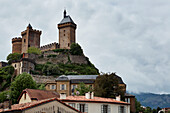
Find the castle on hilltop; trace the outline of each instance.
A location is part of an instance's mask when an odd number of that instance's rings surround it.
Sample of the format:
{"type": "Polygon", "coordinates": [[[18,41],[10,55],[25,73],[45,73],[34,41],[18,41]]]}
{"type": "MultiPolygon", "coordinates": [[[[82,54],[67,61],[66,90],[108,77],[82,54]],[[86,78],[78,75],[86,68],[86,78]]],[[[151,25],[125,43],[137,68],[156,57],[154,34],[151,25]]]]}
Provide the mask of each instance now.
{"type": "MultiPolygon", "coordinates": [[[[30,73],[31,70],[34,70],[35,66],[35,64],[40,61],[38,61],[36,62],[35,59],[38,59],[36,55],[32,54],[28,54],[28,52],[27,51],[29,47],[33,47],[40,48],[41,51],[43,52],[52,50],[57,49],[70,49],[71,45],[71,44],[76,43],[76,28],[77,26],[69,15],[66,15],[66,10],[64,10],[63,14],[63,18],[61,21],[58,25],[59,33],[59,43],[54,42],[54,43],[42,46],[40,46],[40,42],[42,31],[34,29],[33,28],[30,23],[29,25],[28,25],[25,31],[21,32],[21,37],[17,37],[12,39],[12,53],[18,53],[23,54],[23,56],[20,60],[12,62],[12,66],[13,66],[15,70],[14,75],[16,75],[20,74],[24,72],[30,73]]],[[[80,59],[84,59],[82,61],[86,63],[86,61],[85,57],[84,57],[80,59]]],[[[78,58],[75,55],[76,59],[78,58]]],[[[41,63],[43,62],[41,61],[39,62],[41,63]]],[[[73,59],[75,59],[74,56],[73,59]]],[[[56,59],[55,61],[57,61],[56,59]]]]}
{"type": "Polygon", "coordinates": [[[28,25],[25,31],[21,32],[22,39],[21,37],[17,37],[12,39],[12,53],[27,53],[27,51],[29,47],[33,47],[40,48],[41,52],[46,51],[57,49],[59,48],[62,49],[70,49],[71,44],[75,43],[76,41],[76,37],[75,33],[77,25],[74,22],[69,15],[66,15],[66,10],[64,10],[63,18],[59,24],[58,23],[59,35],[59,43],[54,42],[54,43],[46,45],[40,47],[40,37],[42,33],[42,31],[36,30],[32,28],[31,24],[28,25]]]}

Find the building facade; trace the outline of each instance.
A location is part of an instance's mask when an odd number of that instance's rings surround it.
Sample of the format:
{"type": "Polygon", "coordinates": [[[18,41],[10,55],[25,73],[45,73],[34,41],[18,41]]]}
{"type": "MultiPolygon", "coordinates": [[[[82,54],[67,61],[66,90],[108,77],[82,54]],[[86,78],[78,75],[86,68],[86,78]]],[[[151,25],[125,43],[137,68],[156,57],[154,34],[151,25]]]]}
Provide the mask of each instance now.
{"type": "MultiPolygon", "coordinates": [[[[87,92],[86,96],[69,96],[60,100],[71,106],[80,111],[83,113],[130,113],[130,104],[122,101],[114,100],[116,99],[107,98],[95,97],[93,96],[89,97],[87,92]]],[[[59,97],[61,98],[61,96],[59,97]]]]}

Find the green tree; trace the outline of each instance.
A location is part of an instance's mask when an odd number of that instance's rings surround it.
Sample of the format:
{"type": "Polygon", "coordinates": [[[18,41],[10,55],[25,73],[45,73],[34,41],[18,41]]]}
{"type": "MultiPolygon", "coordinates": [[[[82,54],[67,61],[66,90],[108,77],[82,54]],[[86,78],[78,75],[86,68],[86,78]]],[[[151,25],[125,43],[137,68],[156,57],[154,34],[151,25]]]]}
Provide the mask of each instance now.
{"type": "Polygon", "coordinates": [[[31,75],[26,73],[21,73],[23,74],[18,75],[14,80],[11,85],[11,88],[10,86],[12,97],[11,95],[13,103],[17,103],[17,100],[22,91],[27,88],[34,89],[36,89],[36,85],[37,86],[35,81],[33,80],[31,75]]]}
{"type": "Polygon", "coordinates": [[[136,98],[135,101],[136,113],[143,112],[144,112],[144,108],[141,107],[141,103],[139,101],[138,102],[136,98]]]}
{"type": "Polygon", "coordinates": [[[7,60],[10,65],[12,62],[12,61],[16,61],[21,59],[22,55],[23,54],[15,53],[11,53],[7,56],[7,60]]]}
{"type": "Polygon", "coordinates": [[[78,43],[73,43],[70,48],[70,53],[73,55],[83,55],[83,51],[81,47],[78,43]]]}
{"type": "Polygon", "coordinates": [[[36,54],[37,55],[41,54],[41,50],[39,48],[33,47],[29,47],[27,51],[29,53],[36,54]]]}
{"type": "Polygon", "coordinates": [[[77,86],[76,91],[79,91],[80,94],[78,94],[84,96],[85,94],[86,93],[90,91],[91,93],[92,89],[90,86],[86,86],[82,81],[80,84],[79,82],[78,88],[77,86]]]}
{"type": "Polygon", "coordinates": [[[2,91],[8,87],[9,87],[11,82],[11,78],[14,72],[14,70],[13,66],[5,66],[7,67],[0,68],[0,91],[2,91]]]}
{"type": "Polygon", "coordinates": [[[95,95],[101,97],[110,98],[114,98],[119,95],[121,95],[121,100],[124,100],[124,93],[125,93],[122,86],[119,85],[119,80],[122,78],[118,77],[115,73],[107,74],[108,73],[101,75],[97,77],[95,82],[95,86],[94,91],[95,89],[95,95]]]}

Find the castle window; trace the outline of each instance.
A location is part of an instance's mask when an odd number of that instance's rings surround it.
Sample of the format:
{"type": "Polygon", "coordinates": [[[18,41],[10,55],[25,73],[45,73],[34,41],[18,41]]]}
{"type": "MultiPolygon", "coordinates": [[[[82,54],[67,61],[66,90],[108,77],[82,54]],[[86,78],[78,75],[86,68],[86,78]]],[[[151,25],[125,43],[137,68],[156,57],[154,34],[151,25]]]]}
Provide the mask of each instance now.
{"type": "Polygon", "coordinates": [[[64,35],[65,37],[65,34],[64,35]]]}
{"type": "Polygon", "coordinates": [[[69,48],[69,44],[68,42],[68,46],[69,48]]]}
{"type": "Polygon", "coordinates": [[[26,39],[24,39],[24,44],[26,41],[26,39]]]}
{"type": "Polygon", "coordinates": [[[16,68],[16,63],[14,67],[16,68]]]}
{"type": "Polygon", "coordinates": [[[64,31],[65,33],[65,30],[64,31]]]}

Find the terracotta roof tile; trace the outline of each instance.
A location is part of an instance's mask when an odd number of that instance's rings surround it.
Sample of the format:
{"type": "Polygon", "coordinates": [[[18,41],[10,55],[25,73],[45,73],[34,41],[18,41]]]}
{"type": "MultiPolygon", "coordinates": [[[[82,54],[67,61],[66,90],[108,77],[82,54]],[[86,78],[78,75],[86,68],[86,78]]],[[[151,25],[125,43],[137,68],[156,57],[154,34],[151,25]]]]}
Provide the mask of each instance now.
{"type": "Polygon", "coordinates": [[[26,89],[24,90],[23,90],[19,98],[17,99],[19,100],[24,92],[27,92],[29,96],[31,99],[42,100],[55,97],[59,97],[59,94],[55,93],[57,92],[44,90],[32,89],[26,89]]]}
{"type": "Polygon", "coordinates": [[[95,97],[92,99],[86,99],[86,97],[84,96],[69,96],[67,97],[65,98],[67,99],[60,99],[64,102],[65,101],[72,101],[87,102],[101,103],[105,103],[118,104],[124,104],[129,105],[129,103],[121,101],[118,101],[114,99],[110,98],[95,97]]]}
{"type": "Polygon", "coordinates": [[[46,99],[44,100],[31,102],[19,104],[15,104],[11,106],[11,109],[0,109],[0,112],[15,111],[25,110],[25,109],[33,107],[41,104],[56,100],[57,101],[72,109],[79,112],[78,110],[68,105],[56,98],[49,98],[51,99],[46,99]]]}

